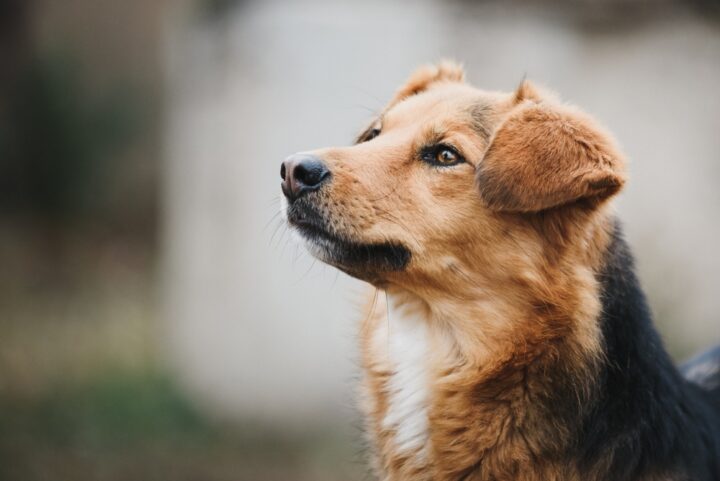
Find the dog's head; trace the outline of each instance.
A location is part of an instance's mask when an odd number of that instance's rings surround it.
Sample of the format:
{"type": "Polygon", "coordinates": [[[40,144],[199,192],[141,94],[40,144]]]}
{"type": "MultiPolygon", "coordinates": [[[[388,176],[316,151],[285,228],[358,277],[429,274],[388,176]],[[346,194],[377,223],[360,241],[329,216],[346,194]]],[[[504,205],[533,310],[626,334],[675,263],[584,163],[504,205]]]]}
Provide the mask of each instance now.
{"type": "Polygon", "coordinates": [[[376,284],[430,285],[442,282],[448,272],[464,273],[497,267],[498,263],[513,262],[512,254],[521,251],[543,252],[553,232],[557,238],[552,242],[563,243],[564,227],[586,223],[624,184],[623,162],[609,135],[582,113],[524,81],[514,93],[480,91],[465,83],[462,68],[450,62],[417,70],[351,147],[326,148],[291,156],[280,167],[288,223],[300,233],[313,256],[352,275],[376,284]]]}

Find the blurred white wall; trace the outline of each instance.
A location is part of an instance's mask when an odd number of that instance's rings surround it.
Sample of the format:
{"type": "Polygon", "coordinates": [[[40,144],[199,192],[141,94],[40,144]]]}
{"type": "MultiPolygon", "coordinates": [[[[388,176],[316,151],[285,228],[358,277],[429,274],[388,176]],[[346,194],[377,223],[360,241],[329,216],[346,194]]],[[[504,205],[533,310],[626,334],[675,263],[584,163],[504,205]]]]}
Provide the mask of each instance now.
{"type": "Polygon", "coordinates": [[[631,160],[631,181],[620,202],[620,212],[640,264],[640,274],[676,356],[720,341],[720,256],[717,252],[720,166],[720,28],[681,11],[647,22],[628,22],[616,27],[564,15],[562,11],[464,3],[364,1],[328,1],[246,2],[221,20],[199,20],[168,35],[169,111],[166,152],[164,299],[166,315],[164,334],[170,359],[190,390],[223,413],[300,424],[335,419],[350,412],[356,376],[355,331],[364,285],[329,268],[313,263],[278,224],[280,161],[295,151],[348,142],[418,64],[449,56],[465,62],[472,83],[487,89],[511,90],[525,76],[546,85],[599,118],[614,132],[631,160]]]}

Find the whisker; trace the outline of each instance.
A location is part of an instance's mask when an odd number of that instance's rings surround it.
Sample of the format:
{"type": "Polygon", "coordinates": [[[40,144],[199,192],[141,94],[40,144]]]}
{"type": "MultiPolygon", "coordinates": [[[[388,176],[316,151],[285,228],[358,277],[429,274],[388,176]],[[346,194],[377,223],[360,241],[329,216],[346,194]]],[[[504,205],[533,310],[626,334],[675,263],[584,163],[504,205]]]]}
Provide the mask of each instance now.
{"type": "Polygon", "coordinates": [[[300,249],[298,244],[294,244],[294,253],[292,263],[292,264],[294,268],[295,264],[304,252],[300,249]]]}
{"type": "Polygon", "coordinates": [[[310,265],[301,277],[296,280],[293,285],[296,285],[303,281],[305,278],[310,272],[315,265],[317,260],[316,258],[311,258],[313,259],[310,265]]]}
{"type": "Polygon", "coordinates": [[[379,197],[374,199],[370,199],[370,202],[374,202],[385,199],[396,192],[399,186],[399,185],[396,184],[393,189],[389,192],[379,197]]]}
{"type": "Polygon", "coordinates": [[[379,114],[378,113],[377,109],[374,109],[361,104],[355,104],[351,107],[356,108],[360,108],[369,112],[374,116],[376,116],[379,114]]]}
{"type": "Polygon", "coordinates": [[[271,217],[265,225],[262,230],[262,232],[265,232],[266,230],[273,221],[277,219],[277,218],[281,213],[282,212],[278,211],[271,217]]]}
{"type": "Polygon", "coordinates": [[[280,221],[275,228],[270,238],[269,243],[272,249],[274,239],[281,227],[287,226],[284,222],[280,221]]]}
{"type": "Polygon", "coordinates": [[[291,239],[291,236],[288,229],[286,228],[285,228],[282,235],[281,240],[281,242],[283,237],[285,240],[284,244],[281,250],[281,255],[284,254],[291,239]]]}
{"type": "Polygon", "coordinates": [[[391,316],[389,302],[389,297],[386,290],[385,294],[386,306],[386,326],[387,334],[386,338],[387,344],[386,348],[388,353],[390,352],[390,339],[391,335],[390,334],[390,318],[391,316]]]}
{"type": "Polygon", "coordinates": [[[385,102],[380,99],[376,96],[368,91],[358,86],[353,85],[349,85],[348,87],[357,91],[369,97],[374,100],[381,106],[385,104],[385,102]]]}
{"type": "MultiPolygon", "coordinates": [[[[413,234],[411,229],[406,225],[396,216],[385,210],[377,208],[381,218],[385,219],[406,231],[413,239],[417,245],[421,245],[421,243],[417,237],[413,234]]],[[[392,242],[391,240],[388,241],[392,242]]]]}
{"type": "Polygon", "coordinates": [[[365,324],[374,316],[375,310],[377,306],[377,301],[379,297],[379,289],[375,288],[373,292],[373,297],[371,305],[368,314],[365,319],[365,324]]]}

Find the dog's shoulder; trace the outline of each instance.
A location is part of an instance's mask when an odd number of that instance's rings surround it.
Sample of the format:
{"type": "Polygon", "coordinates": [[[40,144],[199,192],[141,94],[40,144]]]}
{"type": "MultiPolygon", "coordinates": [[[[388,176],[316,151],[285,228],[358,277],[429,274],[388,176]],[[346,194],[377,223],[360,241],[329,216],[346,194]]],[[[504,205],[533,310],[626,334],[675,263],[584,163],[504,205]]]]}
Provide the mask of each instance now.
{"type": "Polygon", "coordinates": [[[654,328],[649,308],[634,271],[633,258],[621,232],[620,225],[616,225],[613,241],[609,248],[603,272],[599,276],[603,308],[601,318],[605,357],[599,378],[599,395],[585,427],[585,461],[604,459],[611,479],[636,479],[638,473],[664,472],[687,476],[692,480],[720,480],[720,407],[710,399],[715,396],[710,387],[714,382],[718,393],[720,348],[705,353],[678,370],[663,347],[662,340],[654,328]]]}

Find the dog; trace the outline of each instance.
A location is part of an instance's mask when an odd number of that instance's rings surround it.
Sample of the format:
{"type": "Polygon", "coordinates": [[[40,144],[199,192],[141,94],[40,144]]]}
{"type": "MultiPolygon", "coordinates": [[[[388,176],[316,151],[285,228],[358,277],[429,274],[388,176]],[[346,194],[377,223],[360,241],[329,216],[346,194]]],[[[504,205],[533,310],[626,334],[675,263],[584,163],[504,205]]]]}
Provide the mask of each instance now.
{"type": "Polygon", "coordinates": [[[654,328],[646,301],[634,272],[633,262],[611,204],[626,182],[625,160],[611,135],[585,113],[560,101],[555,95],[525,80],[513,93],[483,91],[466,84],[462,68],[451,61],[418,69],[352,146],[322,149],[291,155],[280,166],[286,219],[314,257],[378,288],[375,300],[360,328],[363,404],[377,477],[383,481],[720,480],[720,348],[709,352],[680,370],[674,366],[654,328]]]}

